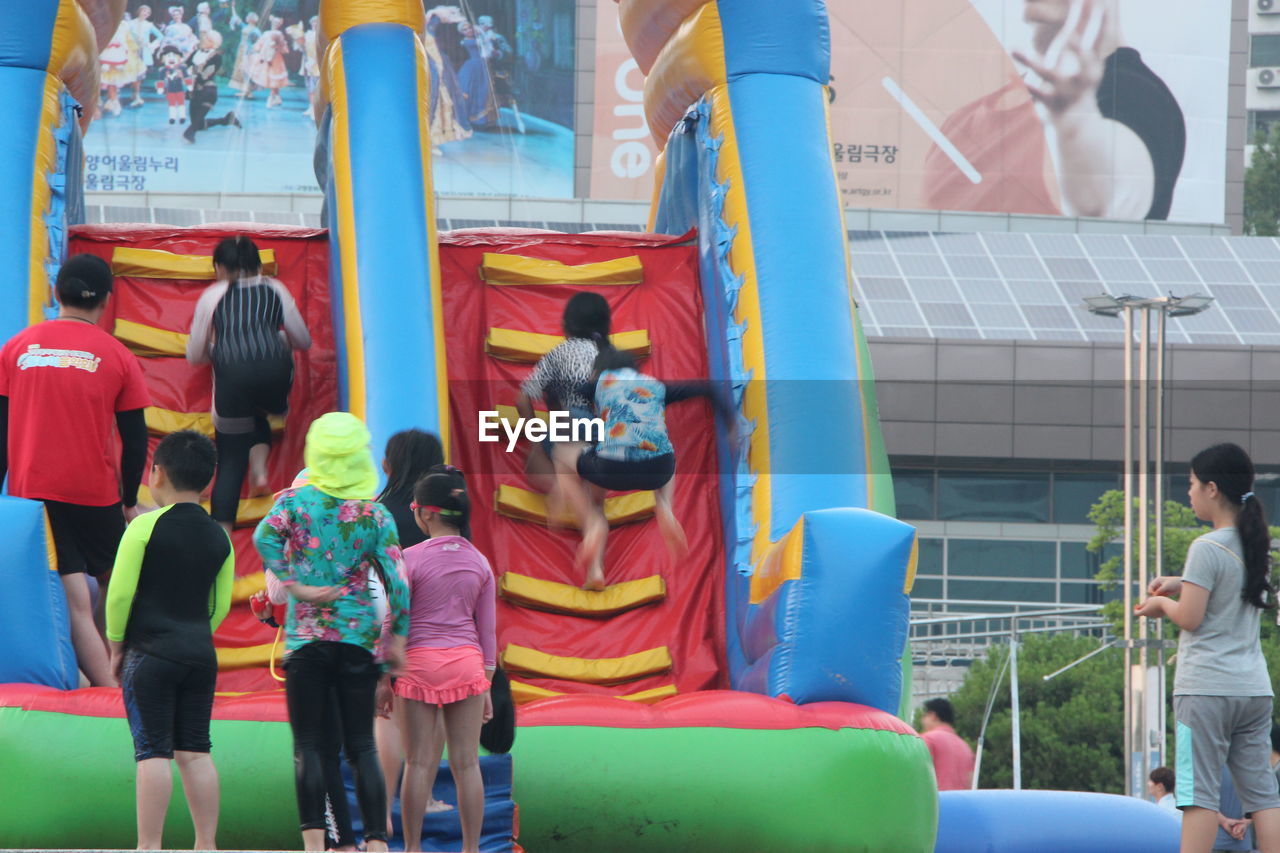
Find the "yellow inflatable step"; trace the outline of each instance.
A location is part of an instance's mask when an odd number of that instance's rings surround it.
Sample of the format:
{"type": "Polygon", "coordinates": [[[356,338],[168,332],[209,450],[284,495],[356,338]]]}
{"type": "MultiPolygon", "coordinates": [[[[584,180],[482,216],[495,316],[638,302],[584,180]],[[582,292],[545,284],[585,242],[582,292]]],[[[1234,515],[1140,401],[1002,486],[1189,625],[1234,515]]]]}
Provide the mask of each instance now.
{"type": "Polygon", "coordinates": [[[620,683],[669,671],[673,665],[668,647],[662,646],[618,658],[593,659],[557,656],[509,643],[501,654],[502,665],[510,671],[571,681],[599,684],[620,683]]]}
{"type": "Polygon", "coordinates": [[[263,572],[258,571],[251,574],[235,577],[232,596],[232,603],[237,604],[244,603],[255,594],[266,590],[266,580],[263,572]]]}
{"type": "MultiPolygon", "coordinates": [[[[111,263],[113,276],[124,277],[187,280],[214,280],[216,276],[213,263],[212,255],[193,255],[177,254],[159,250],[118,247],[113,249],[111,263]]],[[[259,250],[263,274],[273,276],[278,274],[278,266],[273,249],[259,250]]]]}
{"type": "MultiPolygon", "coordinates": [[[[534,363],[565,340],[564,336],[551,335],[494,327],[490,327],[485,342],[485,351],[497,359],[522,363],[534,363]]],[[[638,358],[648,356],[652,350],[647,330],[636,330],[611,334],[610,340],[614,348],[632,353],[638,358]]]]}
{"type": "MultiPolygon", "coordinates": [[[[158,435],[165,435],[184,430],[192,430],[203,434],[210,438],[214,437],[214,428],[211,415],[207,412],[181,412],[155,407],[147,407],[143,412],[149,432],[158,435]]],[[[278,433],[284,430],[285,416],[269,415],[268,422],[273,433],[278,433]]]]}
{"type": "MultiPolygon", "coordinates": [[[[241,500],[238,507],[236,523],[236,527],[241,527],[255,525],[263,519],[274,503],[274,498],[271,494],[264,496],[241,500]]],[[[140,505],[155,506],[154,500],[147,485],[141,485],[138,492],[138,501],[140,505]]],[[[209,509],[209,501],[205,501],[201,503],[205,510],[209,509]]]]}
{"type": "MultiPolygon", "coordinates": [[[[544,496],[535,492],[504,484],[495,492],[495,508],[498,513],[519,520],[546,523],[548,515],[544,496]]],[[[650,517],[655,510],[655,498],[653,492],[632,492],[606,499],[604,506],[605,515],[611,526],[632,522],[650,517]]],[[[563,518],[562,523],[569,527],[577,526],[571,518],[563,518]]]]}
{"type": "Polygon", "coordinates": [[[189,335],[149,326],[124,319],[116,319],[112,334],[135,354],[141,357],[185,357],[189,335]]]}
{"type": "MultiPolygon", "coordinates": [[[[564,693],[547,689],[512,679],[510,683],[512,698],[517,705],[526,703],[540,699],[568,695],[564,693]]],[[[652,704],[678,694],[675,685],[664,685],[659,687],[631,694],[618,695],[611,698],[641,703],[652,704]]]]}
{"type": "Polygon", "coordinates": [[[284,644],[267,643],[259,645],[236,648],[217,648],[216,653],[219,671],[225,671],[268,666],[270,662],[273,648],[275,648],[277,656],[283,657],[284,644]]]}
{"type": "Polygon", "coordinates": [[[482,280],[491,285],[585,285],[608,286],[641,284],[644,276],[643,266],[639,257],[634,255],[607,261],[571,266],[557,261],[507,254],[485,253],[480,271],[482,280]]]}
{"type": "Polygon", "coordinates": [[[508,571],[501,576],[497,590],[504,599],[529,608],[585,616],[610,616],[661,600],[666,597],[665,579],[658,575],[611,585],[600,591],[587,591],[574,586],[535,578],[508,571]]]}

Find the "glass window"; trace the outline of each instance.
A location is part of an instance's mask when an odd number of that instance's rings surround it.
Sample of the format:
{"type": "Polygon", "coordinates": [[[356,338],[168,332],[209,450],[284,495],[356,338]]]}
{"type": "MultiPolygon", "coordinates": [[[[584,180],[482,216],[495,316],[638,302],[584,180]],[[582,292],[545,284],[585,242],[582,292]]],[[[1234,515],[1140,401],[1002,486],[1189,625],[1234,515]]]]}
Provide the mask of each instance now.
{"type": "Polygon", "coordinates": [[[941,576],[943,572],[943,552],[944,540],[923,538],[919,540],[917,570],[917,575],[934,575],[941,576]]]}
{"type": "Polygon", "coordinates": [[[1259,133],[1265,136],[1269,135],[1272,126],[1280,120],[1280,111],[1271,111],[1249,110],[1248,115],[1248,133],[1247,144],[1254,144],[1259,133]]]}
{"type": "Polygon", "coordinates": [[[1089,553],[1084,542],[1060,542],[1061,563],[1061,579],[1093,581],[1103,562],[1122,553],[1122,547],[1118,542],[1104,546],[1101,554],[1089,553]]]}
{"type": "Polygon", "coordinates": [[[934,520],[934,478],[932,470],[909,469],[897,469],[892,471],[897,512],[897,516],[902,519],[919,520],[934,520]]]}
{"type": "Polygon", "coordinates": [[[1250,67],[1256,67],[1280,66],[1280,34],[1261,34],[1251,36],[1250,67]]]}
{"type": "Polygon", "coordinates": [[[1088,513],[1093,504],[1107,491],[1120,488],[1122,484],[1118,475],[1059,473],[1054,475],[1053,486],[1053,522],[1063,524],[1089,524],[1088,513]]]}
{"type": "Polygon", "coordinates": [[[1123,597],[1123,591],[1119,588],[1105,590],[1097,583],[1065,582],[1060,585],[1060,599],[1062,604],[1082,604],[1101,605],[1123,597]]]}
{"type": "Polygon", "coordinates": [[[938,480],[937,518],[941,520],[998,521],[1048,523],[1049,519],[1050,478],[1048,473],[1012,473],[939,471],[938,480]]]}
{"type": "Polygon", "coordinates": [[[943,599],[942,579],[934,577],[917,577],[910,596],[914,598],[943,599]]]}
{"type": "Polygon", "coordinates": [[[948,539],[948,577],[953,580],[961,576],[983,577],[1056,578],[1056,543],[1051,541],[960,539],[948,539]]]}
{"type": "Polygon", "coordinates": [[[1017,582],[1000,581],[950,580],[949,585],[949,599],[997,601],[1010,601],[1051,604],[1055,602],[1056,584],[1049,582],[1038,583],[1021,581],[1017,582]]]}

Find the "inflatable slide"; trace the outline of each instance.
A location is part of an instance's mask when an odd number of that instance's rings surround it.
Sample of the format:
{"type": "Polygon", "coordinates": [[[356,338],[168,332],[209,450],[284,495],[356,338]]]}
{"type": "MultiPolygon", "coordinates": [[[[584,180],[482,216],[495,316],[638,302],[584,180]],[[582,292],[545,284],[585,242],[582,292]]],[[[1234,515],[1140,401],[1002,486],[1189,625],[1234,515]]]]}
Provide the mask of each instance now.
{"type": "MultiPolygon", "coordinates": [[[[895,519],[867,349],[857,318],[827,126],[828,28],[823,0],[621,0],[623,32],[646,78],[645,111],[662,153],[649,234],[566,234],[519,230],[436,233],[429,128],[433,68],[419,37],[425,24],[420,0],[322,0],[323,68],[318,144],[327,229],[77,227],[79,139],[98,89],[96,55],[122,14],[124,0],[30,0],[0,36],[0,78],[9,121],[0,126],[1,215],[9,270],[26,270],[0,286],[0,332],[7,336],[51,311],[50,276],[67,252],[95,252],[112,262],[118,289],[105,324],[141,358],[154,401],[147,424],[155,437],[180,428],[208,429],[209,377],[180,358],[195,299],[213,277],[209,255],[220,236],[248,230],[304,312],[317,343],[304,355],[271,464],[272,486],[284,486],[298,469],[306,423],[336,407],[364,417],[378,445],[410,426],[436,431],[479,495],[474,538],[499,573],[501,657],[520,705],[515,749],[493,767],[485,850],[933,850],[939,803],[927,748],[899,715],[916,532],[895,519]],[[704,402],[673,407],[669,424],[679,455],[675,504],[690,537],[689,557],[673,563],[650,519],[654,496],[639,491],[609,498],[608,589],[586,594],[572,566],[575,533],[548,529],[544,500],[523,479],[521,454],[479,439],[481,418],[510,419],[520,378],[558,339],[563,301],[584,288],[603,294],[613,308],[615,345],[637,353],[645,370],[667,379],[711,377],[731,392],[742,442],[733,446],[704,402]]],[[[0,796],[0,840],[15,847],[133,846],[132,759],[118,691],[77,687],[61,596],[39,505],[3,498],[0,513],[12,578],[0,614],[0,796]]],[[[244,603],[263,581],[247,534],[266,507],[248,498],[241,505],[235,609],[216,637],[220,670],[213,736],[224,790],[219,842],[228,848],[296,847],[289,732],[276,679],[274,635],[251,618],[244,603]]],[[[951,813],[978,842],[989,809],[979,797],[977,810],[961,801],[951,813]]],[[[180,845],[191,840],[179,794],[165,839],[180,845]]],[[[457,840],[428,835],[442,850],[457,840]]]]}

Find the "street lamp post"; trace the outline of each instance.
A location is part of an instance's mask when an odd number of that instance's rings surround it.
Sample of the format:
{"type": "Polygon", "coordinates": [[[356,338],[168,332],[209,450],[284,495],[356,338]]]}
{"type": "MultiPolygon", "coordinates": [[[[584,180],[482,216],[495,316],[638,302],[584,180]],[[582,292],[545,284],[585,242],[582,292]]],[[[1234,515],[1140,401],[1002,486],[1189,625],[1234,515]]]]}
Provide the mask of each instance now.
{"type": "Polygon", "coordinates": [[[1163,573],[1164,388],[1167,317],[1191,316],[1209,308],[1213,299],[1199,294],[1148,298],[1104,294],[1084,299],[1086,308],[1097,315],[1124,318],[1124,454],[1123,637],[1125,683],[1124,700],[1126,774],[1126,795],[1144,797],[1145,780],[1153,768],[1164,764],[1165,726],[1164,647],[1159,638],[1153,643],[1148,618],[1139,617],[1135,635],[1133,621],[1134,591],[1143,596],[1150,579],[1163,573]],[[1138,525],[1137,570],[1135,578],[1133,525],[1135,472],[1138,479],[1138,525]],[[1139,321],[1138,387],[1134,388],[1134,344],[1135,320],[1139,321]],[[1153,315],[1156,320],[1157,337],[1154,355],[1154,383],[1150,378],[1152,366],[1151,335],[1153,315]],[[1149,537],[1154,503],[1154,549],[1149,537]],[[1136,466],[1134,456],[1135,430],[1137,447],[1136,466]],[[1151,423],[1154,407],[1154,443],[1151,423]],[[1153,552],[1155,571],[1150,573],[1153,552]],[[1137,424],[1134,416],[1136,390],[1137,424]]]}

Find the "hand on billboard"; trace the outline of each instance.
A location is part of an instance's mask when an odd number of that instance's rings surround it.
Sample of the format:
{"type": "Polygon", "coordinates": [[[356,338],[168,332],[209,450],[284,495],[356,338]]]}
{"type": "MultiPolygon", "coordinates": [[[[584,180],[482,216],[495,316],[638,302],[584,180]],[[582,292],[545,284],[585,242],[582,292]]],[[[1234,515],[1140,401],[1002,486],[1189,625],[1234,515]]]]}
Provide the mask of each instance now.
{"type": "Polygon", "coordinates": [[[1106,57],[1103,47],[1107,11],[1095,0],[1076,0],[1071,6],[1067,21],[1042,54],[1031,56],[1015,50],[1012,55],[1015,60],[1029,69],[1040,79],[1040,84],[1026,83],[1030,95],[1054,114],[1062,114],[1077,106],[1086,111],[1097,112],[1096,94],[1104,74],[1106,57]]]}

